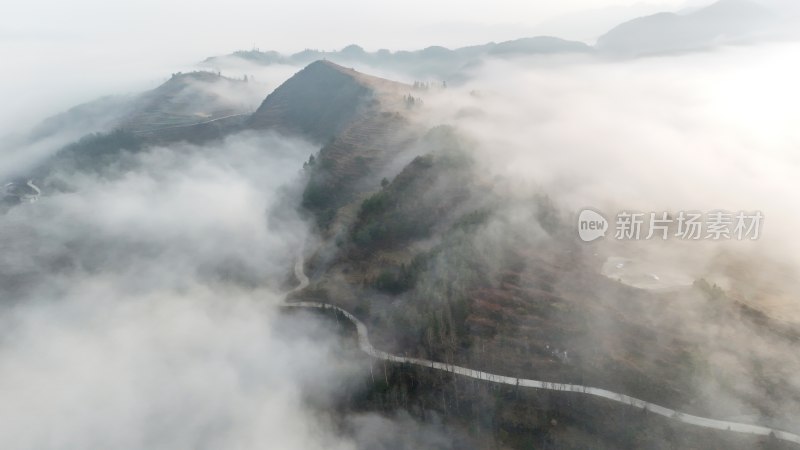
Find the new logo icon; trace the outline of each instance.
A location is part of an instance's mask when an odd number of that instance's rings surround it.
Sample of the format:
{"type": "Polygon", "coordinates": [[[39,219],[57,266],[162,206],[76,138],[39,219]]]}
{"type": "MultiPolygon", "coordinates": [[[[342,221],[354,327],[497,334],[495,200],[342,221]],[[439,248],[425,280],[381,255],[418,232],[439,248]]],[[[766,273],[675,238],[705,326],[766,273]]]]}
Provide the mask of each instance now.
{"type": "Polygon", "coordinates": [[[590,242],[605,236],[607,230],[609,225],[608,222],[604,216],[593,210],[589,209],[585,209],[580,212],[578,218],[578,234],[581,240],[585,242],[590,242]]]}

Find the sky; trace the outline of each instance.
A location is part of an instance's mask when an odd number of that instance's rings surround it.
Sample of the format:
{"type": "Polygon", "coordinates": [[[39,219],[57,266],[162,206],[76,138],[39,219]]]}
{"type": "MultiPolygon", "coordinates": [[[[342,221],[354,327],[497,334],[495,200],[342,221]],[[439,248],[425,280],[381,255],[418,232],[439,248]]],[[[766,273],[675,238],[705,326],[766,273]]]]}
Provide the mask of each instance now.
{"type": "Polygon", "coordinates": [[[192,51],[218,52],[252,45],[287,50],[345,45],[354,42],[375,47],[401,47],[430,45],[436,42],[447,45],[468,44],[461,35],[455,39],[438,33],[435,29],[452,24],[467,24],[475,27],[470,40],[494,40],[499,28],[511,32],[529,29],[561,15],[610,7],[652,5],[662,8],[680,8],[688,0],[568,0],[537,2],[522,0],[478,1],[474,0],[429,2],[420,0],[397,2],[380,2],[361,0],[347,0],[336,2],[296,1],[280,0],[268,2],[239,0],[217,3],[176,0],[163,1],[147,0],[132,2],[93,0],[77,0],[66,2],[55,0],[36,0],[27,2],[15,2],[0,20],[0,36],[13,39],[65,42],[94,42],[103,47],[157,48],[161,51],[192,51]]]}
{"type": "Polygon", "coordinates": [[[356,43],[372,51],[379,48],[412,49],[434,45],[457,46],[505,40],[545,33],[574,38],[592,38],[575,32],[575,26],[582,30],[586,15],[594,19],[603,18],[610,24],[646,13],[684,7],[688,0],[568,0],[532,2],[526,0],[429,2],[420,0],[393,2],[350,0],[335,2],[229,0],[225,4],[184,0],[157,1],[81,0],[33,0],[9,2],[0,18],[0,57],[7,68],[0,84],[0,136],[18,132],[53,112],[43,108],[65,108],[100,96],[149,89],[162,82],[169,73],[189,67],[208,56],[254,47],[289,52],[310,48],[330,50],[356,43]]]}

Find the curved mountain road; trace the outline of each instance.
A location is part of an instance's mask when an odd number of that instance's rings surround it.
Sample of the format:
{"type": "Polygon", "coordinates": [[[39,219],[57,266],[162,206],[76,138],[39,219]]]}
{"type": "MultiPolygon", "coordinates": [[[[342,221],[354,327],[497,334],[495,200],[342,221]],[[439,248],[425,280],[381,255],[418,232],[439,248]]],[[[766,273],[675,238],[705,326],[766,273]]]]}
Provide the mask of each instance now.
{"type": "MultiPolygon", "coordinates": [[[[337,311],[349,319],[356,327],[359,347],[363,352],[376,359],[393,362],[417,365],[489,382],[529,388],[578,393],[603,398],[629,406],[644,410],[681,422],[705,428],[765,436],[772,435],[776,438],[800,445],[800,435],[759,425],[713,419],[688,414],[623,394],[603,389],[580,385],[559,383],[504,376],[435,361],[394,355],[374,348],[369,339],[366,325],[349,312],[337,306],[319,302],[299,301],[301,302],[283,303],[283,307],[330,309],[337,311]]],[[[303,261],[300,257],[294,267],[295,276],[299,279],[299,285],[292,289],[289,294],[299,291],[308,286],[309,280],[304,272],[303,261]]]]}
{"type": "Polygon", "coordinates": [[[34,195],[37,197],[41,195],[41,191],[37,186],[33,184],[32,180],[28,180],[26,183],[27,186],[34,190],[36,194],[34,195]]]}
{"type": "Polygon", "coordinates": [[[195,123],[183,124],[174,125],[160,128],[153,129],[135,130],[131,131],[131,133],[136,134],[145,134],[174,129],[181,128],[187,128],[202,125],[213,123],[219,121],[236,117],[247,116],[253,113],[239,113],[237,114],[229,115],[195,123]]]}

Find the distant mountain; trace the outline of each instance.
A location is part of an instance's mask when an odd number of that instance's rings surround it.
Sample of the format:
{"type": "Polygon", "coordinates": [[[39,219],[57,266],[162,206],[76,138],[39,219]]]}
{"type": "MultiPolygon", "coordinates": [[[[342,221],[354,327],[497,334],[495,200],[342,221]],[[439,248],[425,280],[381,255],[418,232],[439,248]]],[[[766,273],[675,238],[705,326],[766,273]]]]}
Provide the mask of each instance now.
{"type": "Polygon", "coordinates": [[[238,59],[261,65],[283,64],[294,65],[304,65],[316,60],[324,59],[345,65],[359,64],[372,66],[404,73],[419,77],[434,77],[447,78],[455,74],[463,67],[477,62],[484,57],[502,58],[563,53],[588,53],[592,51],[591,47],[581,42],[564,40],[555,37],[541,36],[452,49],[434,45],[418,51],[398,51],[394,52],[384,49],[369,53],[357,45],[350,45],[339,51],[328,52],[308,49],[291,55],[283,55],[274,51],[238,51],[228,55],[207,58],[202,64],[214,68],[226,67],[230,63],[238,59]]]}
{"type": "MultiPolygon", "coordinates": [[[[600,36],[594,46],[578,41],[549,36],[527,37],[498,43],[494,42],[452,49],[440,46],[433,46],[411,51],[406,50],[392,51],[385,49],[369,52],[354,43],[334,52],[308,49],[292,54],[285,54],[272,50],[243,50],[224,55],[208,57],[199,64],[215,71],[239,66],[243,62],[262,66],[277,65],[304,66],[316,60],[327,60],[341,65],[375,68],[421,79],[435,78],[451,81],[463,79],[463,71],[493,57],[503,59],[558,54],[591,54],[596,53],[629,56],[702,49],[722,44],[732,44],[767,38],[799,37],[796,24],[800,16],[800,2],[793,0],[719,0],[708,6],[687,8],[678,12],[662,12],[631,19],[615,26],[600,36]]],[[[619,7],[597,10],[597,14],[607,14],[603,23],[612,23],[613,17],[629,15],[634,11],[653,11],[653,5],[638,4],[628,7],[619,7]]],[[[600,34],[594,17],[576,15],[576,23],[591,22],[595,29],[585,32],[592,35],[600,34]]],[[[547,25],[557,28],[558,24],[547,25]]]]}
{"type": "Polygon", "coordinates": [[[669,6],[668,2],[627,2],[627,4],[595,7],[588,9],[570,12],[550,18],[537,25],[534,30],[537,34],[557,36],[567,39],[588,42],[596,42],[597,38],[615,26],[629,20],[667,10],[669,6]]]}
{"type": "Polygon", "coordinates": [[[65,112],[46,119],[31,131],[31,139],[40,139],[67,130],[81,130],[85,133],[110,131],[114,129],[120,129],[136,133],[153,133],[158,130],[178,126],[186,126],[233,115],[250,113],[257,105],[257,99],[264,88],[244,80],[233,79],[205,71],[174,73],[169,80],[154,89],[137,95],[109,96],[74,107],[65,112]]]}
{"type": "Polygon", "coordinates": [[[706,48],[719,44],[743,42],[759,36],[766,31],[776,17],[770,9],[748,0],[721,0],[711,5],[683,14],[665,12],[639,18],[620,24],[598,39],[597,49],[606,53],[625,55],[638,55],[690,50],[706,48]]]}

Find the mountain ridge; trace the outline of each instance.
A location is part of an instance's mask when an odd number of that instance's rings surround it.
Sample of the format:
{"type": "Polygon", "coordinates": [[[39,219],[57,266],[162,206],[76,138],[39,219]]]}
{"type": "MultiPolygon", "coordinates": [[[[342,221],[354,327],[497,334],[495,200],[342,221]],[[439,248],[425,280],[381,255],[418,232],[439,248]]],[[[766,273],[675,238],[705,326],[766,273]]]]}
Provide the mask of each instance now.
{"type": "Polygon", "coordinates": [[[508,41],[496,42],[460,47],[452,49],[441,46],[431,46],[418,50],[402,50],[393,52],[387,49],[380,49],[374,52],[368,52],[358,45],[351,44],[338,51],[324,51],[309,49],[287,55],[274,51],[261,51],[256,49],[234,52],[227,55],[208,57],[199,64],[203,66],[215,68],[225,65],[226,61],[234,58],[261,65],[283,64],[288,65],[304,65],[316,60],[325,59],[344,65],[357,64],[365,64],[393,70],[407,70],[413,75],[421,78],[434,77],[449,79],[456,77],[462,68],[476,62],[482,57],[505,58],[524,55],[577,54],[586,54],[594,51],[590,46],[581,42],[567,40],[551,36],[535,36],[508,41]]]}
{"type": "Polygon", "coordinates": [[[710,5],[684,14],[664,12],[637,18],[622,23],[613,28],[599,38],[596,47],[600,51],[614,54],[633,55],[651,54],[703,49],[722,43],[734,43],[743,41],[762,31],[772,17],[770,10],[748,0],[720,0],[710,5]]]}

